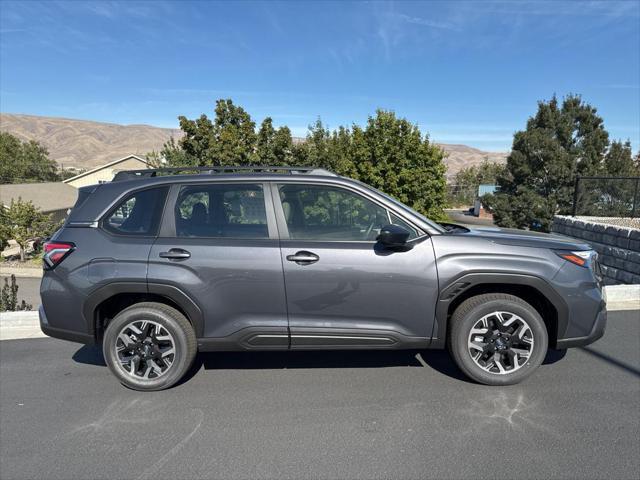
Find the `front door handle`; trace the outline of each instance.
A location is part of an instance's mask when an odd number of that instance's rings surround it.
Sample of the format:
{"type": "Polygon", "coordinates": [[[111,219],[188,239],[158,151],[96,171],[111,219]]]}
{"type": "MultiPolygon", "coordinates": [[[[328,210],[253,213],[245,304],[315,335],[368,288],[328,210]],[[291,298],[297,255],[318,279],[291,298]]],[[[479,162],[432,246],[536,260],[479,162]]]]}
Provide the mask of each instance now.
{"type": "Polygon", "coordinates": [[[191,254],[187,251],[182,249],[177,248],[173,248],[168,251],[159,253],[159,257],[164,258],[177,260],[186,259],[190,258],[191,254]]]}
{"type": "Polygon", "coordinates": [[[293,255],[289,255],[285,258],[289,261],[295,262],[300,265],[305,265],[314,263],[319,260],[319,256],[311,252],[305,251],[300,251],[293,255]]]}

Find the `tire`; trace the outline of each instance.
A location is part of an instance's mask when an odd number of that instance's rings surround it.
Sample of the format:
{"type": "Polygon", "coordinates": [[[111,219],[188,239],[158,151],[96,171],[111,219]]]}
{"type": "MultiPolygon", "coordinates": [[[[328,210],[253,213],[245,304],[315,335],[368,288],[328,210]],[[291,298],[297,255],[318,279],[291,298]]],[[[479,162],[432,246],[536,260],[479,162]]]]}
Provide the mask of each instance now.
{"type": "Polygon", "coordinates": [[[122,384],[132,389],[142,391],[156,391],[168,388],[176,384],[186,373],[193,363],[197,350],[195,332],[186,318],[176,309],[160,303],[145,302],[136,304],[121,311],[107,326],[103,340],[103,351],[105,360],[109,368],[122,384]]]}
{"type": "Polygon", "coordinates": [[[479,295],[468,299],[459,305],[452,316],[450,334],[448,339],[450,351],[457,365],[468,377],[482,384],[496,386],[516,384],[528,377],[543,361],[546,355],[548,346],[548,334],[544,321],[536,309],[520,298],[509,294],[492,293],[479,295]]]}

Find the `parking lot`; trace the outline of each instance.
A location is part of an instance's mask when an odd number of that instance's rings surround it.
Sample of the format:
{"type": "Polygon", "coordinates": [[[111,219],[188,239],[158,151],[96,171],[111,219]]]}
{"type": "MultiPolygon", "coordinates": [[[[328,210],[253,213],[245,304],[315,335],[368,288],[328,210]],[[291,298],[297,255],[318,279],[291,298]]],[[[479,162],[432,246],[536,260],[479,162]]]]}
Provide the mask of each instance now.
{"type": "Polygon", "coordinates": [[[640,467],[640,319],[637,311],[611,312],[608,331],[603,339],[588,348],[550,353],[545,364],[526,383],[506,388],[484,387],[465,380],[443,351],[401,352],[218,353],[201,355],[189,379],[171,390],[155,393],[140,393],[122,388],[105,367],[99,349],[46,338],[0,341],[0,463],[1,478],[505,478],[637,478],[640,467]]]}

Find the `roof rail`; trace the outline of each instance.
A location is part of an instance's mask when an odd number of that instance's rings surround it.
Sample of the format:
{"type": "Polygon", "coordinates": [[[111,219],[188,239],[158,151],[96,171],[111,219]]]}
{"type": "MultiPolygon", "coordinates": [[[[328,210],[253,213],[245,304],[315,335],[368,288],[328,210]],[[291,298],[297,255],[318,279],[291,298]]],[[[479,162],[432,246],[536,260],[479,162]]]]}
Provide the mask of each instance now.
{"type": "Polygon", "coordinates": [[[112,182],[128,180],[139,178],[149,178],[167,175],[190,174],[196,173],[206,175],[237,173],[283,173],[291,175],[299,174],[316,175],[336,176],[336,174],[324,169],[312,167],[267,166],[213,166],[195,167],[186,166],[182,167],[159,168],[151,169],[127,170],[118,172],[113,178],[112,182]]]}

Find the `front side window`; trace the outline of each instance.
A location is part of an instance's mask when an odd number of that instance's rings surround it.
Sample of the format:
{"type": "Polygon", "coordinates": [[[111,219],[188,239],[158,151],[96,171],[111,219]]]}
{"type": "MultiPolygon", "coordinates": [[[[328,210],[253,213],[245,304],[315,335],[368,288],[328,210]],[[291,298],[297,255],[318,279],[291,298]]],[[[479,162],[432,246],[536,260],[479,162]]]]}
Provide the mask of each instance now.
{"type": "Polygon", "coordinates": [[[256,184],[212,184],[210,185],[195,185],[182,187],[178,196],[175,208],[176,233],[178,237],[218,237],[241,238],[269,238],[266,214],[264,194],[262,185],[256,184]]]}
{"type": "Polygon", "coordinates": [[[103,222],[103,226],[106,230],[116,234],[129,235],[154,236],[157,232],[161,217],[165,199],[168,187],[161,187],[143,190],[130,195],[113,210],[107,216],[103,222]]]}
{"type": "Polygon", "coordinates": [[[367,199],[357,194],[345,189],[328,186],[287,184],[279,186],[279,193],[289,233],[290,239],[299,239],[333,241],[375,241],[382,227],[390,223],[389,216],[386,209],[367,199]]]}

